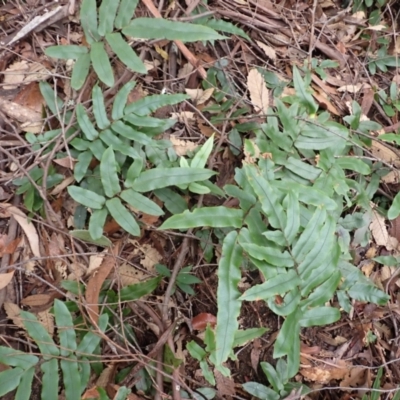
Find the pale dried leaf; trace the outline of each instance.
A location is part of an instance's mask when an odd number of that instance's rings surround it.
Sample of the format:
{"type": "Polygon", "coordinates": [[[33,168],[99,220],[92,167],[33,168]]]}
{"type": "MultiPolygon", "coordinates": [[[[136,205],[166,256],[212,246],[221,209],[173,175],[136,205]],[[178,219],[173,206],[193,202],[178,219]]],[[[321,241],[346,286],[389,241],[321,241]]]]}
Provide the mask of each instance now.
{"type": "Polygon", "coordinates": [[[33,295],[27,296],[27,297],[21,300],[21,304],[31,307],[38,307],[46,305],[52,300],[52,297],[48,294],[35,294],[33,295]]]}
{"type": "Polygon", "coordinates": [[[11,281],[13,277],[15,270],[12,271],[7,273],[4,273],[0,274],[0,290],[6,287],[11,281]]]}
{"type": "Polygon", "coordinates": [[[10,302],[5,302],[3,305],[8,318],[12,320],[15,325],[20,328],[24,328],[20,314],[21,310],[18,305],[10,302]]]}
{"type": "Polygon", "coordinates": [[[193,72],[194,68],[192,64],[188,63],[187,63],[183,65],[183,66],[178,72],[178,79],[185,79],[185,83],[187,83],[190,77],[190,74],[193,72]]]}
{"type": "Polygon", "coordinates": [[[143,250],[144,257],[140,262],[141,265],[149,271],[153,272],[155,269],[155,265],[159,263],[163,258],[163,257],[155,248],[148,244],[144,244],[142,247],[142,252],[143,250]]]}
{"type": "Polygon", "coordinates": [[[65,168],[73,170],[74,168],[74,166],[77,161],[77,160],[71,157],[68,156],[63,158],[58,159],[54,159],[53,162],[65,168]]]}
{"type": "Polygon", "coordinates": [[[344,378],[351,370],[351,366],[347,365],[343,360],[338,360],[338,366],[330,365],[335,363],[332,359],[332,363],[326,364],[319,366],[308,368],[301,368],[299,372],[306,379],[304,380],[315,382],[321,384],[326,384],[333,380],[340,380],[344,378]]]}
{"type": "Polygon", "coordinates": [[[106,254],[106,252],[103,252],[98,254],[90,256],[89,260],[89,266],[87,270],[87,274],[91,274],[92,273],[100,267],[106,254]]]}
{"type": "Polygon", "coordinates": [[[74,280],[74,281],[86,275],[87,273],[87,267],[83,264],[78,262],[74,262],[69,264],[69,269],[70,273],[67,278],[69,280],[74,280]]]}
{"type": "Polygon", "coordinates": [[[380,215],[377,211],[373,210],[373,215],[372,220],[369,227],[370,227],[371,233],[377,245],[386,247],[387,250],[393,250],[397,248],[398,242],[395,238],[389,236],[386,226],[384,217],[380,215]]]}
{"type": "Polygon", "coordinates": [[[20,210],[17,207],[8,205],[9,204],[1,203],[0,207],[7,207],[8,211],[13,215],[15,219],[21,227],[25,234],[29,242],[31,250],[34,256],[39,258],[41,257],[39,245],[39,237],[37,233],[36,229],[32,221],[30,221],[26,215],[20,210]]]}
{"type": "Polygon", "coordinates": [[[264,51],[265,55],[273,61],[276,61],[276,51],[271,47],[262,42],[258,41],[256,41],[256,42],[260,48],[264,51]]]}
{"type": "Polygon", "coordinates": [[[192,123],[194,120],[194,112],[188,111],[183,111],[179,112],[172,112],[171,114],[171,118],[177,119],[180,123],[192,123]]]}
{"type": "Polygon", "coordinates": [[[354,85],[352,84],[345,85],[338,88],[337,91],[340,92],[357,93],[362,89],[372,88],[371,87],[369,84],[365,83],[358,83],[354,85]]]}
{"type": "Polygon", "coordinates": [[[173,147],[175,151],[178,156],[183,156],[190,152],[194,151],[198,146],[199,145],[191,141],[184,140],[178,139],[176,136],[172,135],[170,136],[170,140],[172,143],[173,147]]]}
{"type": "Polygon", "coordinates": [[[54,316],[49,312],[50,308],[49,309],[44,311],[38,312],[37,317],[38,319],[44,327],[49,334],[52,335],[54,334],[54,316]]]}
{"type": "Polygon", "coordinates": [[[208,100],[209,100],[213,93],[214,89],[215,88],[211,88],[204,90],[200,88],[196,89],[190,89],[186,88],[185,90],[186,94],[188,94],[193,102],[197,105],[200,105],[204,103],[208,100]]]}
{"type": "Polygon", "coordinates": [[[127,264],[124,264],[119,267],[117,271],[115,271],[115,275],[119,281],[121,286],[123,287],[139,283],[146,279],[148,277],[147,273],[146,275],[139,269],[127,264]]]}
{"type": "Polygon", "coordinates": [[[65,178],[62,182],[54,187],[50,194],[54,196],[59,194],[64,191],[64,189],[74,182],[75,178],[72,176],[65,178]]]}
{"type": "Polygon", "coordinates": [[[250,98],[257,112],[261,110],[264,114],[267,112],[269,105],[269,97],[268,90],[265,83],[264,79],[260,72],[256,69],[251,69],[248,75],[247,84],[250,94],[250,98]]]}

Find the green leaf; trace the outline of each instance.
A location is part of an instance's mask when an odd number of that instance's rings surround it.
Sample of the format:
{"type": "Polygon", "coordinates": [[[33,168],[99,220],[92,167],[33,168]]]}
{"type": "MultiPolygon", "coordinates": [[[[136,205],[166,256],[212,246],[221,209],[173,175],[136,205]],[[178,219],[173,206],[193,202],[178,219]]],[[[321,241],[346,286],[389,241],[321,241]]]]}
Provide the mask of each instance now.
{"type": "Polygon", "coordinates": [[[58,386],[59,380],[58,363],[57,359],[54,358],[46,362],[41,365],[41,369],[43,373],[41,399],[44,400],[53,400],[58,398],[58,386]]]}
{"type": "Polygon", "coordinates": [[[90,54],[93,67],[99,78],[103,83],[110,87],[114,87],[114,76],[113,72],[106,50],[105,50],[103,42],[96,42],[92,44],[90,54]]]}
{"type": "Polygon", "coordinates": [[[241,277],[242,254],[241,249],[237,242],[238,233],[232,230],[224,239],[222,247],[222,252],[223,256],[220,260],[218,270],[218,287],[217,291],[218,307],[217,319],[216,336],[215,364],[217,369],[221,370],[222,365],[227,359],[232,351],[236,333],[239,327],[238,318],[241,306],[240,293],[238,287],[241,277]]]}
{"type": "Polygon", "coordinates": [[[62,109],[64,103],[63,102],[56,94],[51,86],[46,82],[40,82],[39,85],[41,94],[45,100],[47,106],[53,114],[54,115],[58,116],[62,109]]]}
{"type": "Polygon", "coordinates": [[[98,239],[94,240],[91,236],[90,232],[87,230],[73,230],[69,232],[72,236],[85,242],[92,243],[99,246],[104,247],[108,247],[112,245],[112,243],[109,239],[104,236],[102,236],[98,239]]]}
{"type": "Polygon", "coordinates": [[[357,159],[353,157],[339,157],[336,161],[337,165],[339,165],[342,169],[355,171],[363,175],[367,175],[371,174],[371,169],[368,164],[367,164],[363,161],[361,159],[357,159]]]}
{"type": "Polygon", "coordinates": [[[10,369],[0,372],[0,396],[2,396],[10,392],[16,388],[17,388],[21,381],[22,377],[25,372],[26,371],[18,367],[15,368],[11,369],[10,369]]]}
{"type": "Polygon", "coordinates": [[[158,286],[161,281],[161,277],[155,277],[157,278],[152,278],[140,283],[131,285],[125,287],[120,290],[120,297],[121,301],[133,301],[138,299],[153,292],[158,286]]]}
{"type": "Polygon", "coordinates": [[[389,209],[387,214],[387,218],[390,220],[393,220],[397,218],[400,214],[400,192],[398,192],[393,200],[392,204],[389,209]]]}
{"type": "Polygon", "coordinates": [[[85,151],[81,153],[80,153],[78,157],[78,161],[75,165],[74,170],[74,177],[77,182],[80,182],[85,176],[93,157],[93,155],[91,151],[85,151]]]}
{"type": "Polygon", "coordinates": [[[259,260],[263,260],[272,265],[276,267],[294,267],[294,261],[290,254],[286,251],[282,252],[280,249],[276,249],[271,247],[264,247],[251,243],[241,243],[241,245],[245,251],[249,253],[252,257],[259,260]]]}
{"type": "Polygon", "coordinates": [[[238,330],[235,335],[234,343],[233,344],[233,348],[238,347],[240,347],[245,345],[251,341],[264,335],[268,330],[267,328],[249,328],[251,329],[242,330],[238,330]]]}
{"type": "Polygon", "coordinates": [[[47,331],[41,323],[37,319],[34,315],[30,313],[25,311],[21,311],[20,314],[24,326],[28,333],[37,344],[43,356],[46,360],[52,356],[59,357],[59,351],[53,340],[47,331]]]}
{"type": "Polygon", "coordinates": [[[286,239],[288,245],[291,245],[296,237],[300,227],[300,209],[297,195],[294,191],[289,191],[287,196],[285,198],[283,204],[287,211],[287,224],[284,230],[284,236],[286,239]]]}
{"type": "MultiPolygon", "coordinates": [[[[76,354],[79,356],[87,356],[92,355],[98,345],[103,338],[97,334],[97,327],[96,329],[92,329],[87,332],[79,344],[77,348],[76,354]]],[[[107,327],[108,323],[108,314],[104,313],[99,317],[98,326],[101,332],[104,333],[107,327]]]]}
{"type": "Polygon", "coordinates": [[[231,23],[220,19],[211,18],[210,20],[203,24],[202,25],[206,26],[215,30],[229,33],[240,36],[250,41],[251,40],[247,34],[240,28],[239,28],[231,23]]]}
{"type": "Polygon", "coordinates": [[[309,222],[301,235],[293,247],[291,253],[297,262],[301,262],[314,246],[315,242],[318,240],[320,232],[327,218],[327,214],[325,208],[317,208],[309,222]]]}
{"type": "Polygon", "coordinates": [[[340,319],[340,312],[337,308],[329,307],[316,307],[318,308],[313,308],[305,311],[301,318],[300,317],[299,323],[301,327],[306,327],[327,325],[335,322],[340,319]]]}
{"type": "Polygon", "coordinates": [[[180,214],[172,216],[161,225],[159,229],[187,229],[197,227],[205,227],[205,226],[217,228],[230,227],[239,228],[242,226],[243,214],[242,210],[229,208],[221,206],[216,207],[208,207],[196,208],[191,212],[187,210],[180,214]]]}
{"type": "Polygon", "coordinates": [[[292,157],[289,157],[286,161],[284,165],[285,167],[297,175],[301,176],[302,178],[307,179],[312,181],[316,180],[321,173],[321,170],[315,167],[311,166],[311,165],[300,160],[296,159],[292,157]]]}
{"type": "Polygon", "coordinates": [[[259,285],[255,285],[246,291],[240,298],[241,300],[252,301],[256,300],[257,301],[261,299],[265,300],[279,294],[279,296],[293,289],[297,286],[300,285],[301,281],[296,271],[294,270],[290,270],[284,274],[280,274],[274,277],[259,285]]]}
{"type": "Polygon", "coordinates": [[[120,196],[124,200],[135,209],[145,213],[151,215],[159,216],[164,214],[163,210],[154,202],[149,199],[141,194],[131,189],[123,191],[120,196]]]}
{"type": "Polygon", "coordinates": [[[140,174],[143,168],[144,163],[142,158],[136,158],[129,168],[126,174],[126,178],[124,184],[124,186],[128,188],[132,186],[135,180],[140,174]]]}
{"type": "Polygon", "coordinates": [[[139,73],[146,74],[147,70],[142,60],[138,57],[136,53],[128,43],[124,39],[120,33],[111,33],[106,35],[106,39],[111,48],[120,60],[129,68],[133,71],[139,73]]]}
{"type": "Polygon", "coordinates": [[[205,358],[207,354],[205,350],[194,341],[193,340],[188,343],[187,342],[186,348],[191,356],[196,359],[196,360],[201,361],[205,358]]]}
{"type": "Polygon", "coordinates": [[[99,24],[98,31],[99,35],[104,36],[107,34],[112,32],[114,27],[114,22],[119,4],[119,0],[102,0],[99,9],[99,24]]]}
{"type": "Polygon", "coordinates": [[[197,168],[185,168],[173,167],[171,168],[160,168],[152,169],[142,172],[132,185],[133,189],[139,192],[145,192],[170,186],[177,185],[182,185],[205,180],[216,174],[215,172],[210,170],[197,168]]]}
{"type": "Polygon", "coordinates": [[[112,130],[118,133],[124,137],[131,140],[136,141],[144,145],[149,145],[152,141],[152,139],[145,134],[134,129],[129,125],[124,123],[123,121],[116,121],[111,125],[112,130]]]}
{"type": "Polygon", "coordinates": [[[97,84],[92,88],[93,113],[97,124],[100,129],[104,129],[108,127],[110,124],[110,122],[107,117],[107,114],[104,102],[104,97],[102,91],[98,85],[97,84]]]}
{"type": "Polygon", "coordinates": [[[174,21],[167,20],[160,18],[135,18],[129,25],[122,30],[123,34],[137,38],[150,39],[157,39],[180,40],[185,42],[189,42],[224,39],[227,37],[222,36],[212,29],[204,26],[174,21]]]}
{"type": "Polygon", "coordinates": [[[154,190],[154,194],[163,202],[166,209],[173,214],[179,214],[184,212],[188,208],[186,202],[182,196],[170,189],[166,188],[162,189],[154,190]]]}
{"type": "Polygon", "coordinates": [[[131,157],[135,159],[140,157],[138,153],[132,146],[128,145],[124,142],[113,132],[110,129],[106,129],[100,133],[100,139],[108,146],[112,146],[115,151],[119,151],[120,153],[131,157]]]}
{"type": "Polygon", "coordinates": [[[70,356],[72,352],[76,350],[77,346],[76,341],[76,336],[74,326],[71,315],[65,303],[55,298],[54,305],[54,312],[58,331],[58,335],[60,339],[60,346],[61,356],[66,357],[70,356]]]}
{"type": "Polygon", "coordinates": [[[299,340],[300,330],[300,326],[299,321],[301,313],[295,311],[286,318],[282,326],[276,339],[274,348],[273,357],[278,358],[282,357],[288,354],[293,351],[293,344],[299,340]]]}
{"type": "Polygon", "coordinates": [[[79,370],[77,361],[75,356],[70,355],[67,359],[60,359],[60,366],[63,373],[63,380],[65,389],[65,393],[66,399],[71,400],[81,400],[81,382],[79,370]]]}
{"type": "Polygon", "coordinates": [[[93,211],[89,221],[89,230],[91,238],[95,240],[99,240],[102,237],[103,233],[103,228],[108,214],[108,210],[105,208],[101,208],[103,209],[93,211]]]}
{"type": "Polygon", "coordinates": [[[140,116],[146,116],[150,114],[160,108],[169,105],[173,105],[181,102],[190,97],[188,95],[180,94],[173,94],[169,95],[156,95],[148,96],[135,102],[130,103],[125,109],[125,115],[133,113],[140,116]]]}
{"type": "Polygon", "coordinates": [[[247,382],[242,385],[243,389],[250,394],[260,399],[267,400],[278,400],[280,399],[280,395],[271,389],[259,383],[255,382],[247,382]]]}
{"type": "Polygon", "coordinates": [[[89,190],[76,186],[69,186],[67,190],[69,194],[74,200],[83,205],[89,208],[97,209],[101,209],[104,205],[106,200],[104,197],[97,194],[89,190]]]}
{"type": "MultiPolygon", "coordinates": [[[[124,114],[124,110],[127,103],[128,98],[129,94],[134,88],[137,82],[133,81],[129,81],[120,89],[114,99],[112,111],[112,119],[115,120],[122,118],[124,114]]],[[[122,0],[121,5],[125,1],[127,0],[122,0]]]]}
{"type": "Polygon", "coordinates": [[[348,294],[354,299],[361,301],[371,302],[380,305],[386,305],[390,298],[387,294],[375,287],[374,286],[361,283],[356,283],[348,290],[348,294]]]}
{"type": "Polygon", "coordinates": [[[21,367],[19,368],[25,369],[29,368],[34,365],[38,363],[39,359],[38,357],[9,347],[0,346],[0,363],[10,366],[21,367]]]}
{"type": "Polygon", "coordinates": [[[97,19],[97,11],[96,0],[83,0],[81,4],[80,11],[80,17],[81,25],[85,33],[86,41],[90,44],[100,39],[100,35],[98,34],[97,19]]]}
{"type": "Polygon", "coordinates": [[[71,86],[74,90],[78,90],[82,88],[83,84],[84,84],[89,73],[90,63],[91,62],[89,53],[83,54],[78,57],[73,67],[71,78],[71,86]]]}
{"type": "Polygon", "coordinates": [[[83,105],[81,103],[76,106],[76,112],[78,123],[81,129],[87,140],[91,141],[97,138],[99,134],[94,127],[89,118],[83,105]]]}
{"type": "Polygon", "coordinates": [[[114,152],[112,146],[105,151],[101,160],[100,167],[100,172],[101,180],[106,196],[111,198],[118,194],[122,190],[119,184],[118,171],[118,165],[116,161],[114,152]]]}
{"type": "Polygon", "coordinates": [[[111,215],[120,226],[126,231],[134,236],[140,236],[140,228],[138,224],[132,214],[121,202],[119,198],[115,198],[106,201],[106,205],[111,215]]]}
{"type": "Polygon", "coordinates": [[[25,371],[18,386],[18,387],[14,400],[29,400],[31,399],[33,378],[35,373],[35,368],[31,367],[25,371]]]}
{"type": "Polygon", "coordinates": [[[214,134],[212,134],[212,135],[205,143],[195,155],[191,161],[190,166],[192,168],[204,168],[210,155],[212,151],[214,140],[214,134]]]}
{"type": "Polygon", "coordinates": [[[265,178],[261,176],[259,171],[254,166],[246,165],[244,168],[248,180],[254,191],[260,200],[263,211],[268,216],[269,222],[273,227],[282,230],[286,227],[286,216],[276,194],[276,191],[265,178]]]}
{"type": "Polygon", "coordinates": [[[303,103],[307,108],[309,112],[309,113],[314,114],[318,110],[318,106],[309,92],[307,92],[304,82],[302,79],[300,74],[296,66],[294,66],[293,69],[293,81],[297,96],[299,96],[303,103]]]}
{"type": "Polygon", "coordinates": [[[274,367],[270,364],[266,362],[261,362],[260,365],[265,375],[270,383],[273,387],[276,392],[280,392],[284,389],[283,382],[285,382],[282,378],[284,377],[279,376],[277,372],[274,367]]]}
{"type": "Polygon", "coordinates": [[[200,366],[203,376],[207,381],[210,385],[215,386],[216,382],[215,383],[215,378],[213,373],[210,369],[206,360],[201,360],[200,362],[200,366]]]}
{"type": "Polygon", "coordinates": [[[70,45],[57,45],[55,46],[50,46],[45,49],[45,54],[50,57],[67,60],[72,59],[77,59],[81,56],[88,53],[88,49],[84,46],[70,45]]]}
{"type": "Polygon", "coordinates": [[[115,19],[115,24],[114,24],[116,29],[122,29],[124,26],[128,25],[130,21],[133,17],[139,0],[121,0],[120,3],[117,15],[115,19]]]}

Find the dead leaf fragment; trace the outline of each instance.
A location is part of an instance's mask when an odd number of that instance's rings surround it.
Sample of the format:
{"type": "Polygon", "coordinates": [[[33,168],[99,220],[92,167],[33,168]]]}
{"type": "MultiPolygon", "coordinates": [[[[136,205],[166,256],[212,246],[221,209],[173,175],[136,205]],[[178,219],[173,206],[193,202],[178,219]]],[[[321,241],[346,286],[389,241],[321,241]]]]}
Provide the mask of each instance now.
{"type": "Polygon", "coordinates": [[[269,105],[269,95],[268,90],[263,77],[260,72],[256,69],[251,69],[248,75],[247,84],[250,94],[250,98],[256,111],[259,112],[267,113],[269,105]]]}
{"type": "Polygon", "coordinates": [[[378,213],[377,211],[373,210],[373,215],[372,220],[370,224],[371,233],[377,245],[386,247],[387,250],[393,250],[397,248],[398,242],[396,238],[390,237],[385,223],[385,218],[378,213]]]}
{"type": "Polygon", "coordinates": [[[258,41],[256,41],[256,42],[260,48],[264,51],[265,55],[273,61],[276,61],[276,51],[271,47],[262,42],[258,41]]]}
{"type": "Polygon", "coordinates": [[[6,287],[11,281],[13,277],[15,270],[12,271],[7,273],[4,273],[0,274],[0,290],[6,287]]]}
{"type": "Polygon", "coordinates": [[[175,151],[178,156],[183,156],[187,154],[187,153],[195,150],[198,146],[197,144],[191,141],[178,139],[176,136],[172,135],[170,136],[170,140],[172,143],[173,147],[175,151]]]}
{"type": "Polygon", "coordinates": [[[11,319],[16,326],[24,329],[24,326],[22,322],[22,317],[21,319],[20,314],[21,310],[18,305],[10,302],[5,302],[3,305],[8,318],[11,319]]]}

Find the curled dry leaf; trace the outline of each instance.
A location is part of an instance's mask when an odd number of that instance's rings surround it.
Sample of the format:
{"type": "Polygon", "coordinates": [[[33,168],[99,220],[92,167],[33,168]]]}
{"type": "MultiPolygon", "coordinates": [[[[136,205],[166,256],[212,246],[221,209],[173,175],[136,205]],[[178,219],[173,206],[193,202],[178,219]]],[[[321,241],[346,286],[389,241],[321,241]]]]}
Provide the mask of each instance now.
{"type": "Polygon", "coordinates": [[[256,41],[257,45],[264,51],[265,55],[273,61],[276,61],[276,51],[271,47],[262,42],[258,41],[256,41]]]}
{"type": "Polygon", "coordinates": [[[390,251],[396,249],[398,244],[397,240],[389,235],[386,225],[384,217],[380,215],[377,211],[373,210],[373,215],[372,220],[370,224],[371,233],[377,245],[386,247],[386,249],[390,251]]]}
{"type": "Polygon", "coordinates": [[[54,315],[49,312],[50,308],[49,309],[41,312],[38,312],[37,317],[38,319],[42,324],[50,335],[54,335],[54,315]]]}
{"type": "Polygon", "coordinates": [[[202,330],[206,329],[207,325],[210,324],[212,328],[213,327],[215,326],[217,321],[216,317],[212,314],[206,313],[201,313],[192,319],[192,326],[194,330],[202,330]]]}
{"type": "Polygon", "coordinates": [[[186,88],[185,91],[190,97],[193,102],[197,105],[199,105],[203,104],[208,100],[209,100],[213,93],[214,89],[215,88],[210,88],[205,90],[198,88],[200,89],[190,89],[186,88]]]}
{"type": "Polygon", "coordinates": [[[365,83],[359,83],[355,84],[350,84],[342,86],[337,89],[338,92],[344,92],[353,93],[351,94],[357,93],[362,89],[366,89],[371,87],[369,84],[365,83]]]}
{"type": "Polygon", "coordinates": [[[178,156],[183,156],[187,154],[187,153],[195,150],[198,146],[197,144],[192,142],[193,141],[181,140],[176,137],[176,136],[172,135],[170,136],[170,140],[172,143],[173,147],[175,151],[178,156]]]}
{"type": "Polygon", "coordinates": [[[31,250],[34,256],[40,258],[41,256],[39,246],[39,237],[37,233],[36,229],[32,221],[29,221],[27,216],[20,210],[16,207],[6,203],[0,203],[0,208],[4,208],[8,210],[6,211],[11,214],[22,228],[29,242],[31,250]]]}
{"type": "Polygon", "coordinates": [[[24,326],[22,322],[22,318],[20,316],[20,312],[22,311],[17,304],[16,304],[9,302],[5,302],[3,306],[8,318],[11,319],[16,326],[24,329],[24,326]]]}
{"type": "Polygon", "coordinates": [[[13,277],[15,271],[13,269],[13,271],[6,273],[4,273],[0,274],[0,290],[6,287],[11,281],[13,277]]]}
{"type": "Polygon", "coordinates": [[[250,98],[256,111],[259,112],[266,113],[269,106],[269,95],[267,87],[263,77],[260,72],[256,69],[251,69],[248,75],[247,82],[248,89],[250,94],[250,98]]]}

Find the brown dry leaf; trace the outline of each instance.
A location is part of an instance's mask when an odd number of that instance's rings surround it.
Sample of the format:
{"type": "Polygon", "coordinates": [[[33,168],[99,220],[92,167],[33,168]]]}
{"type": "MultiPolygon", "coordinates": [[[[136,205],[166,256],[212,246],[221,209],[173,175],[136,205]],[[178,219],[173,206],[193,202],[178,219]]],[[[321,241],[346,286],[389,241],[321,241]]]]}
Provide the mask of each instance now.
{"type": "Polygon", "coordinates": [[[178,156],[183,156],[187,154],[187,153],[195,150],[198,146],[199,145],[191,141],[184,140],[178,139],[176,136],[172,135],[170,136],[170,140],[172,143],[173,147],[175,151],[178,156]]]}
{"type": "Polygon", "coordinates": [[[13,322],[17,327],[25,329],[21,319],[20,314],[21,310],[18,305],[10,302],[4,302],[3,306],[8,318],[12,320],[13,322]]]}
{"type": "Polygon", "coordinates": [[[386,247],[387,250],[393,250],[397,248],[398,243],[397,239],[390,236],[387,230],[384,217],[380,215],[377,211],[373,210],[373,215],[372,220],[369,227],[370,227],[371,233],[375,241],[376,245],[386,247]]]}
{"type": "Polygon", "coordinates": [[[7,273],[4,273],[0,274],[0,290],[6,287],[11,281],[13,277],[15,270],[12,271],[7,273]]]}
{"type": "Polygon", "coordinates": [[[183,111],[179,112],[172,112],[171,114],[171,118],[176,119],[181,123],[193,123],[195,115],[194,112],[188,111],[183,111]]]}
{"type": "Polygon", "coordinates": [[[360,367],[354,367],[349,370],[349,371],[340,383],[341,388],[342,387],[357,387],[364,382],[364,378],[366,370],[364,368],[360,367]]]}
{"type": "Polygon", "coordinates": [[[122,287],[123,287],[142,282],[149,276],[139,269],[127,264],[124,264],[119,267],[117,271],[115,271],[115,275],[117,275],[117,280],[118,278],[122,287]]]}
{"type": "Polygon", "coordinates": [[[67,278],[67,280],[74,281],[75,281],[84,276],[87,274],[87,268],[84,264],[77,262],[73,262],[69,264],[69,269],[70,273],[67,278]]]}
{"type": "Polygon", "coordinates": [[[21,304],[26,306],[33,307],[38,307],[46,305],[52,301],[52,297],[48,294],[36,294],[28,296],[27,297],[21,300],[21,304]]]}
{"type": "Polygon", "coordinates": [[[193,65],[189,63],[187,63],[183,65],[183,66],[178,72],[178,79],[183,79],[185,80],[185,84],[187,83],[190,77],[190,76],[194,69],[193,65]]]}
{"type": "Polygon", "coordinates": [[[258,41],[256,41],[257,45],[264,51],[265,55],[273,61],[276,61],[276,51],[271,47],[262,42],[258,41]]]}
{"type": "Polygon", "coordinates": [[[39,237],[37,233],[36,229],[32,221],[29,221],[27,216],[20,210],[18,208],[7,203],[0,203],[0,207],[8,209],[6,210],[13,215],[15,219],[21,227],[25,234],[29,242],[31,250],[34,256],[40,258],[41,256],[39,245],[39,237]]]}
{"type": "Polygon", "coordinates": [[[112,382],[115,371],[115,365],[111,364],[112,365],[109,365],[104,369],[103,370],[96,382],[96,386],[104,388],[105,387],[111,382],[112,382]]]}
{"type": "Polygon", "coordinates": [[[64,191],[64,189],[74,182],[75,178],[72,176],[65,178],[62,182],[54,187],[50,194],[54,196],[59,194],[64,191]]]}
{"type": "MultiPolygon", "coordinates": [[[[348,374],[352,367],[348,365],[342,360],[338,360],[337,367],[329,364],[325,364],[321,366],[314,367],[308,368],[301,368],[299,372],[307,381],[315,382],[321,384],[326,384],[333,380],[341,380],[348,374]]],[[[334,364],[334,362],[331,363],[334,364]]]]}
{"type": "Polygon", "coordinates": [[[163,257],[155,248],[148,244],[145,244],[140,248],[144,255],[144,258],[140,260],[140,264],[149,271],[154,271],[155,269],[155,265],[159,263],[163,258],[163,257]]]}
{"type": "Polygon", "coordinates": [[[87,270],[87,274],[91,274],[98,269],[101,265],[103,261],[105,256],[106,256],[106,252],[102,252],[95,255],[90,256],[89,261],[89,266],[87,270]]]}
{"type": "Polygon", "coordinates": [[[266,114],[269,106],[269,95],[268,90],[263,77],[257,69],[253,69],[249,72],[247,80],[247,84],[249,91],[251,100],[256,112],[260,111],[266,114]]]}
{"type": "Polygon", "coordinates": [[[353,93],[351,94],[357,93],[362,89],[367,89],[372,87],[369,84],[365,83],[358,83],[354,85],[352,84],[350,84],[342,86],[337,89],[338,92],[344,92],[353,93]]]}
{"type": "MultiPolygon", "coordinates": [[[[211,137],[215,132],[213,128],[207,124],[206,124],[201,120],[198,119],[197,121],[201,134],[208,138],[209,137],[211,137]]],[[[217,134],[216,132],[217,137],[219,136],[218,132],[217,134]]]]}
{"type": "Polygon", "coordinates": [[[220,398],[228,400],[233,398],[232,397],[236,394],[234,381],[231,378],[223,376],[217,369],[214,369],[214,373],[218,395],[220,398]]]}
{"type": "Polygon", "coordinates": [[[313,96],[321,107],[327,110],[335,115],[340,116],[341,114],[334,105],[333,105],[325,94],[325,93],[316,88],[314,85],[312,85],[314,90],[312,94],[313,96]]]}
{"type": "Polygon", "coordinates": [[[87,303],[87,310],[90,318],[95,325],[97,325],[99,316],[99,295],[101,287],[104,281],[110,273],[115,265],[115,258],[111,254],[107,254],[104,259],[99,269],[94,272],[90,277],[87,286],[85,295],[87,303]]]}
{"type": "Polygon", "coordinates": [[[13,100],[16,103],[22,106],[29,108],[38,113],[42,113],[42,110],[45,105],[45,101],[41,93],[39,85],[37,82],[32,82],[24,87],[13,100]]]}
{"type": "Polygon", "coordinates": [[[49,312],[50,308],[49,309],[41,312],[38,312],[37,317],[38,319],[44,327],[49,334],[52,335],[54,334],[54,316],[49,312]]]}
{"type": "Polygon", "coordinates": [[[200,89],[192,89],[186,88],[185,91],[190,97],[193,102],[197,105],[199,105],[203,104],[208,100],[209,100],[212,95],[214,91],[214,88],[210,88],[205,90],[198,88],[200,89]]]}
{"type": "Polygon", "coordinates": [[[57,159],[53,159],[53,162],[59,165],[68,169],[73,170],[74,167],[77,161],[77,160],[72,158],[68,156],[63,158],[57,159]]]}

